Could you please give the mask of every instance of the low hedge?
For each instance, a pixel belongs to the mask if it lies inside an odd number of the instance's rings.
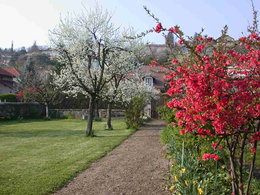
[[[17,102],[17,99],[15,94],[0,94],[0,101],[3,102]]]
[[[22,119],[20,118],[27,119],[32,119],[43,118],[45,115],[45,109],[44,105],[37,103],[30,103],[12,102],[3,102],[1,103],[0,104],[0,120],[9,120]]]

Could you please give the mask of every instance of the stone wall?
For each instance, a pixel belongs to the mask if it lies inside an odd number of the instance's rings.
[[[64,117],[64,116],[78,119],[83,118],[84,114],[86,116],[88,115],[88,109],[50,109],[50,116],[54,118],[59,118]],[[113,109],[112,112],[112,117],[124,117],[124,110],[120,109]],[[106,116],[106,109],[99,109],[99,115],[100,117],[105,118]],[[84,118],[86,119],[86,117]]]

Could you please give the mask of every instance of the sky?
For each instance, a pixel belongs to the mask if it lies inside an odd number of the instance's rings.
[[[49,30],[53,29],[59,22],[61,17],[65,17],[69,13],[76,14],[82,12],[83,7],[92,8],[99,4],[104,9],[108,10],[113,16],[113,22],[118,26],[124,28],[133,27],[137,33],[153,28],[156,24],[154,20],[148,15],[143,8],[145,4],[160,20],[164,27],[169,27],[179,25],[186,35],[194,35],[195,32],[199,32],[201,28],[205,29],[204,33],[216,38],[221,35],[221,30],[225,25],[229,25],[229,35],[235,38],[242,36],[242,32],[246,33],[247,26],[252,22],[252,8],[250,0],[0,0],[0,23],[1,27],[0,34],[0,48],[10,48],[13,40],[14,48],[19,48],[23,46],[28,47],[36,41],[38,45],[48,45],[48,36]],[[152,43],[164,44],[164,40],[161,35],[154,33],[145,37],[145,41]],[[260,0],[254,0],[255,9],[260,11]]]

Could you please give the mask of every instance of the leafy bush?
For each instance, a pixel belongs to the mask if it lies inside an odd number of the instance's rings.
[[[99,122],[103,121],[102,120],[102,118],[100,117],[94,117],[94,121]]]
[[[75,117],[70,113],[66,114],[64,114],[63,117],[65,119],[74,119]]]
[[[14,94],[0,94],[0,101],[3,102],[17,102],[16,95]]]
[[[145,106],[145,101],[143,97],[136,97],[131,101],[126,109],[125,116],[127,128],[137,128],[141,125],[143,121],[142,117],[142,113]]]
[[[176,111],[172,109],[171,109],[166,105],[162,106],[161,106],[157,108],[157,111],[159,115],[160,115],[162,119],[169,123],[172,122],[176,122],[175,117],[175,115]]]

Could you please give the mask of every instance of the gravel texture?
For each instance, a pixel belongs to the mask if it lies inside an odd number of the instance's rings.
[[[168,194],[169,192],[165,191],[165,183],[167,178],[168,162],[165,158],[165,152],[161,143],[160,144],[159,132],[165,125],[161,120],[154,120],[143,127],[131,136],[119,146],[109,153],[107,155],[91,165],[88,169],[81,173],[66,186],[54,194],[57,195],[128,195],[132,194],[141,195],[155,195]]]

